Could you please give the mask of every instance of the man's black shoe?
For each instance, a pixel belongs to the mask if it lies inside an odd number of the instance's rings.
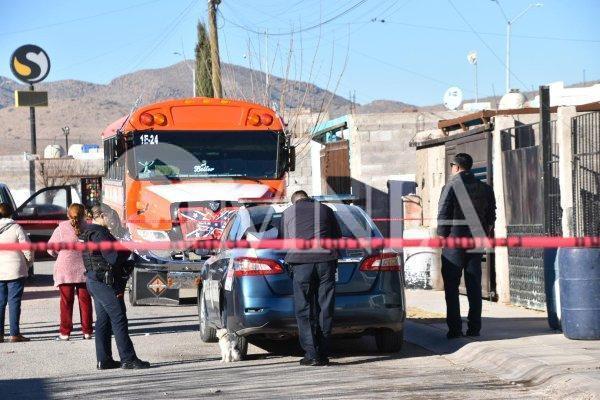
[[[448,340],[449,339],[452,339],[459,338],[463,336],[462,332],[455,332],[449,331],[446,336]]]
[[[470,329],[466,331],[466,336],[473,337],[478,337],[480,336],[480,332],[479,331],[471,330]]]
[[[305,366],[325,366],[329,365],[329,360],[328,358],[324,358],[312,359],[304,357],[299,361],[300,365]]]
[[[121,363],[117,361],[111,359],[106,361],[101,361],[97,363],[97,369],[99,370],[114,369],[119,368],[121,367]]]
[[[318,361],[318,365],[316,366],[326,366],[330,363],[328,358],[326,357],[322,358],[320,358],[316,361]]]
[[[121,367],[123,369],[145,369],[150,368],[150,363],[146,361],[143,361],[139,359],[135,359],[135,360],[127,362],[122,362]]]
[[[307,358],[305,355],[299,362],[300,365],[305,366],[312,366],[315,361],[315,359]]]

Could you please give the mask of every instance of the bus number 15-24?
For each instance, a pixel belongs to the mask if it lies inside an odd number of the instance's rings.
[[[159,143],[159,139],[157,134],[144,134],[140,136],[140,141],[142,145],[155,145]]]

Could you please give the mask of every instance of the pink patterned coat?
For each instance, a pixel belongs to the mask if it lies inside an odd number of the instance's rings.
[[[61,250],[58,254],[57,259],[55,263],[53,276],[54,278],[54,286],[57,287],[62,284],[75,283],[81,283],[86,282],[85,271],[81,252],[69,250]],[[56,227],[48,243],[55,242],[76,242],[78,239],[72,226],[69,221],[63,221]],[[56,256],[56,252],[48,251],[52,256]]]

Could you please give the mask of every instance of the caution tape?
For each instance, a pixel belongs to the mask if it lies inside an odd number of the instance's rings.
[[[375,249],[420,247],[462,249],[485,248],[489,249],[499,247],[519,248],[600,247],[600,237],[523,237],[489,238],[451,237],[449,238],[437,238],[415,239],[387,238],[350,239],[352,238],[311,240],[295,239],[280,239],[253,241],[242,240],[238,241],[203,240],[188,241],[190,240],[157,242],[122,241],[88,242],[44,242],[0,243],[0,251],[5,250],[15,251],[19,250],[44,251],[50,250],[54,251],[69,250],[81,251],[86,250],[92,251],[113,250],[118,251],[177,250],[239,248],[270,249],[280,250],[303,249]]]

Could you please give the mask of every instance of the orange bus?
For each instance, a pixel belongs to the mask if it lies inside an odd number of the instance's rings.
[[[114,122],[102,132],[104,150],[105,174],[102,184],[102,201],[114,211],[114,217],[120,219],[121,237],[147,241],[165,241],[187,239],[218,239],[234,210],[245,202],[274,201],[285,197],[286,173],[294,169],[295,153],[284,131],[284,124],[274,111],[261,105],[241,101],[207,98],[192,98],[166,101],[139,107],[129,115]],[[182,289],[193,289],[196,296],[201,265],[209,253],[204,250],[171,252],[165,251],[135,252],[136,266],[132,275],[130,298],[131,304],[169,304],[178,302]]]

